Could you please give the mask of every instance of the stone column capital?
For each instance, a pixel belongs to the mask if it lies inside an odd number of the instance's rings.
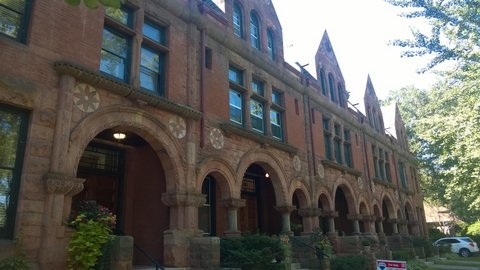
[[[193,206],[198,207],[203,205],[206,201],[206,196],[205,194],[197,193],[163,193],[161,198],[162,202],[171,207],[180,206]]]
[[[226,208],[231,209],[236,209],[247,206],[246,205],[246,200],[244,199],[233,198],[223,199],[223,204]]]
[[[328,218],[335,218],[339,216],[338,211],[330,210],[323,210],[322,212],[322,216]]]
[[[46,192],[50,194],[60,194],[65,195],[72,196],[79,193],[83,190],[85,179],[81,178],[77,178],[73,176],[60,173],[49,172],[43,176]]]
[[[302,217],[310,217],[321,216],[322,212],[322,209],[320,208],[300,208],[302,209],[298,209],[298,214]]]
[[[275,209],[279,212],[284,214],[288,214],[295,210],[296,208],[296,206],[288,205],[284,205],[286,206],[276,206]]]

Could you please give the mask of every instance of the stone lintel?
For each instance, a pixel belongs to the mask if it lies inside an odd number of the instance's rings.
[[[322,212],[322,216],[324,217],[331,218],[335,218],[339,216],[338,211],[328,210],[323,210]]]
[[[206,196],[205,194],[195,193],[174,193],[176,194],[170,193],[164,193],[161,198],[162,202],[166,204],[168,206],[193,206],[198,207],[203,205],[206,201]]]
[[[77,178],[73,176],[60,173],[48,172],[50,173],[45,174],[43,178],[45,183],[45,186],[47,193],[54,194],[61,194],[71,196],[77,194],[83,190],[85,179],[81,178]]]

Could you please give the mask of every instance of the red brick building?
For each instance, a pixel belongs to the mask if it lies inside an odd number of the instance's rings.
[[[307,234],[319,228],[333,237],[363,233],[386,237],[397,234],[426,235],[425,221],[414,156],[409,151],[405,129],[397,108],[390,119],[385,120],[371,81],[367,78],[362,112],[349,104],[347,89],[326,31],[315,56],[316,75],[296,69],[284,61],[281,23],[270,0],[225,0],[217,5],[208,0],[129,0],[120,10],[88,9],[83,6],[69,6],[62,0],[14,0],[0,2],[0,148],[0,253],[7,254],[14,249],[13,240],[17,239],[37,269],[64,269],[69,232],[64,223],[81,200],[94,200],[112,210],[118,217],[117,232],[133,236],[135,243],[163,265],[188,268],[190,240],[195,237],[224,237],[249,232],[276,234],[300,227],[296,233]],[[140,264],[144,258],[135,252],[133,261]],[[113,138],[114,133],[124,133],[125,139]],[[385,133],[387,120],[393,123]]]

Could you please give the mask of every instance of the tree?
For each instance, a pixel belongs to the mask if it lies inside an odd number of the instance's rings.
[[[98,8],[99,4],[100,4],[106,7],[118,8],[122,7],[120,6],[126,1],[124,0],[83,0],[84,5],[88,7],[89,8],[94,9]],[[81,0],[65,0],[68,4],[73,5],[79,5],[83,1]]]
[[[398,7],[402,7],[404,12],[400,15],[409,18],[424,19],[430,27],[428,34],[425,30],[416,29],[412,29],[413,36],[413,40],[397,40],[393,41],[394,45],[408,48],[403,52],[403,56],[411,57],[432,54],[434,57],[423,71],[430,69],[441,63],[451,60],[455,61],[462,70],[480,62],[480,48],[479,44],[480,30],[480,19],[478,15],[480,8],[480,2],[473,0],[384,0],[387,2]]]
[[[390,93],[385,103],[396,102],[406,123],[407,133],[409,137],[412,151],[418,157],[421,174],[421,183],[424,195],[428,199],[450,208],[459,219],[469,222],[475,221],[480,213],[480,169],[478,165],[480,161],[480,149],[477,145],[480,141],[480,98],[479,83],[476,79],[477,68],[464,71],[457,70],[448,73],[444,81],[438,83],[429,91],[420,90],[413,87],[404,88]]]

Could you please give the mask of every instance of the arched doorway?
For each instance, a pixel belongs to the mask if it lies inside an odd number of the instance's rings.
[[[388,198],[384,198],[382,202],[382,207],[383,225],[384,233],[387,235],[391,235],[395,232],[394,231],[393,227],[394,225],[391,220],[394,216],[394,212],[392,203],[391,202]]]
[[[299,209],[303,208],[302,207],[301,204],[301,200],[305,201],[305,197],[301,190],[297,189],[294,193],[292,197],[292,204],[295,208],[290,214],[290,225],[291,231],[295,234],[293,235],[299,236],[304,231],[303,224],[303,219],[299,214]]]
[[[353,234],[353,226],[352,222],[348,219],[349,209],[349,208],[346,196],[342,188],[340,187],[336,189],[335,198],[335,209],[338,213],[338,217],[336,218],[335,219],[335,227],[341,235],[349,235]]]
[[[99,133],[88,145],[81,156],[77,171],[77,177],[86,179],[83,191],[72,198],[72,212],[74,213],[80,201],[85,200],[92,200],[110,209],[117,217],[116,234],[133,236],[135,245],[145,252],[152,258],[159,262],[163,262],[163,232],[169,228],[169,209],[161,200],[162,194],[166,192],[165,172],[156,152],[147,141],[134,132],[123,129],[121,130],[127,136],[123,139],[114,139],[113,134],[121,129],[116,128],[105,130]],[[151,264],[146,256],[136,248],[134,254],[134,265]]]
[[[239,217],[238,224],[242,233],[264,233],[269,235],[281,233],[282,226],[280,213],[275,209],[276,199],[271,177],[266,172],[260,165],[254,163],[249,166],[244,175],[241,190],[241,198],[245,200],[246,206],[239,209],[238,215]]]
[[[319,197],[318,202],[318,208],[322,209],[322,213],[319,219],[319,228],[321,232],[326,233],[330,232],[329,222],[329,218],[325,214],[326,212],[331,210],[329,201],[326,195],[322,193]]]

